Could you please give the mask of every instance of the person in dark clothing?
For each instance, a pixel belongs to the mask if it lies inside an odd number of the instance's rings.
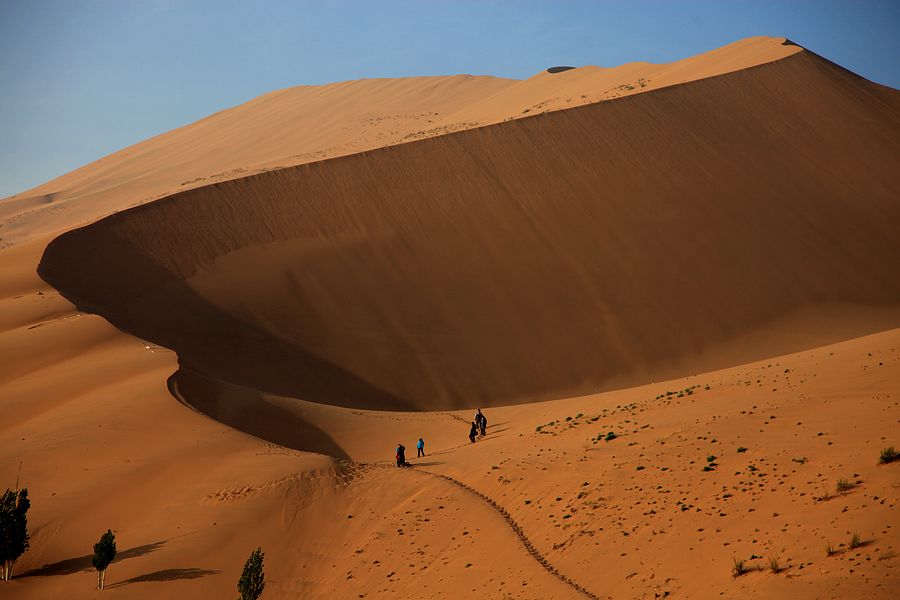
[[[476,437],[478,432],[478,427],[475,421],[473,421],[471,425],[471,427],[469,437],[470,441],[473,443],[476,441]]]
[[[417,445],[417,457],[425,457],[424,446],[425,445],[422,437],[421,436],[418,440]]]
[[[396,462],[398,467],[402,467],[406,465],[405,454],[405,447],[401,444],[399,442],[396,451]]]
[[[480,434],[483,438],[486,435],[487,421],[485,414],[481,414],[480,430]]]

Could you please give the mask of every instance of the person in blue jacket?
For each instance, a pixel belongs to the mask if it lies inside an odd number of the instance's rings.
[[[422,437],[421,436],[418,440],[416,447],[417,447],[417,457],[423,457],[425,456],[424,447],[425,446],[424,441]]]

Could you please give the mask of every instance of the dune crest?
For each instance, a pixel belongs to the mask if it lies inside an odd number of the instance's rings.
[[[783,38],[759,38],[743,40],[712,51],[669,64],[634,63],[613,68],[584,67],[551,76],[544,72],[523,81],[485,76],[420,77],[347,81],[318,86],[301,86],[275,91],[118,151],[26,192],[0,201],[0,248],[80,226],[110,214],[187,189],[292,165],[309,163],[574,106],[606,100],[757,65],[788,56],[800,48],[783,45]]]

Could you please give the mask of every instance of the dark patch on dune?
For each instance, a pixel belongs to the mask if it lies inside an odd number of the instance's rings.
[[[549,74],[554,74],[563,72],[574,69],[577,67],[567,66],[553,66],[546,70]]]
[[[222,572],[219,570],[214,570],[194,568],[177,568],[156,571],[142,575],[106,586],[106,590],[136,583],[157,582],[165,582],[179,580],[198,579],[210,575],[216,575]]]
[[[439,409],[512,403],[599,391],[611,385],[656,380],[678,363],[687,374],[805,348],[812,338],[770,324],[799,310],[836,305],[897,309],[900,305],[900,171],[900,97],[803,52],[759,67],[619,99],[194,189],[115,215],[53,240],[40,263],[39,273],[81,309],[99,313],[124,330],[175,350],[184,368],[218,382],[323,403],[378,409]],[[725,356],[712,351],[749,333],[770,331],[770,340]],[[863,333],[900,324],[896,310],[869,323]],[[194,405],[220,406],[201,389]]]
[[[299,406],[287,406],[276,404],[276,400],[270,400],[256,390],[249,389],[210,380],[198,373],[182,368],[168,379],[169,391],[179,400],[200,412],[218,421],[267,441],[292,449],[329,455],[336,458],[349,460],[349,456],[330,436],[306,420]]]

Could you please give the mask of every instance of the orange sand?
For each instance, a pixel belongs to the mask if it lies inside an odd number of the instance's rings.
[[[31,544],[1,598],[98,598],[88,554],[101,532],[113,527],[120,547],[103,598],[232,597],[243,561],[258,544],[266,551],[267,598],[599,598],[676,597],[895,598],[898,591],[897,464],[877,466],[880,448],[900,445],[900,287],[900,193],[900,97],[780,39],[756,38],[670,65],[633,64],[611,69],[589,67],[517,81],[467,77],[361,81],[279,91],[129,148],[0,203],[4,249],[0,253],[0,472],[11,487],[19,465],[32,498]],[[488,405],[489,435],[473,446],[465,438],[474,405]],[[390,467],[395,442],[404,441],[412,469]],[[750,573],[732,578],[732,557],[746,558]],[[428,456],[415,460],[414,441],[424,435]],[[785,569],[777,575],[763,569],[772,554]],[[845,495],[834,492],[838,478],[855,484]],[[864,544],[846,547],[854,532]]]

